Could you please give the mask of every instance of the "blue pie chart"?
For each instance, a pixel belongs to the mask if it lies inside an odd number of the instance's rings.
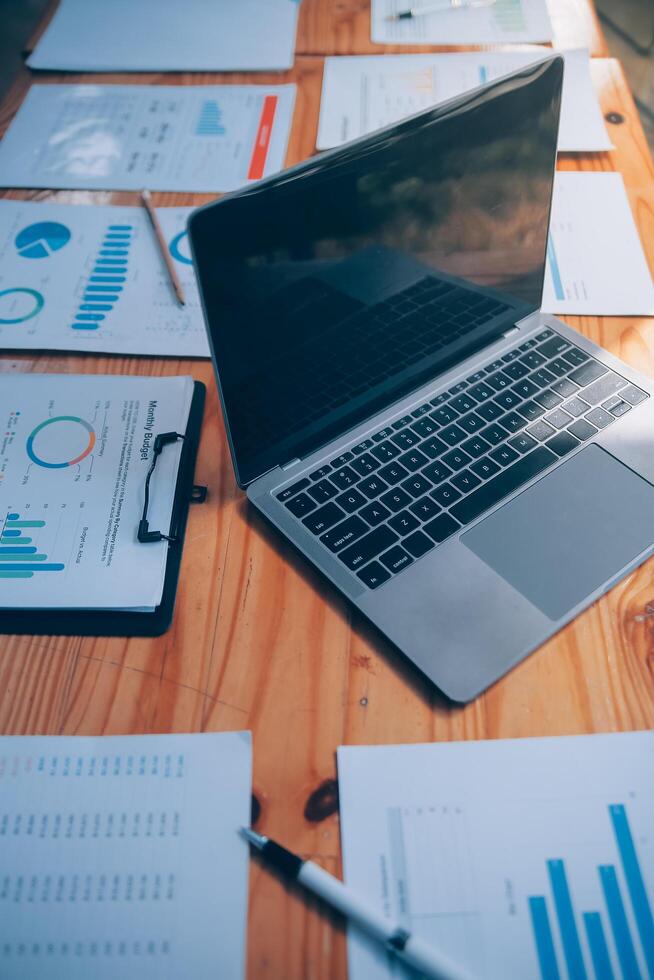
[[[55,222],[39,222],[26,227],[17,234],[15,241],[16,248],[20,256],[30,259],[39,259],[46,258],[66,245],[71,237],[71,232],[65,225]]]

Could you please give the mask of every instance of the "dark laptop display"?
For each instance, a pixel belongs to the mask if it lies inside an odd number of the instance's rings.
[[[243,486],[276,465],[307,454],[494,339],[541,303],[563,61],[559,59],[541,64],[313,160],[227,198],[191,216],[190,233],[217,368],[237,477]]]

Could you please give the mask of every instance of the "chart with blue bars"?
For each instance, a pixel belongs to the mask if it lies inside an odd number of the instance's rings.
[[[195,130],[196,135],[201,136],[224,136],[226,132],[223,120],[223,113],[218,103],[215,99],[203,100]]]
[[[564,859],[553,858],[546,860],[549,894],[529,896],[528,901],[534,939],[542,980],[654,980],[654,921],[651,898],[648,894],[626,806],[620,802],[608,806],[607,819],[611,825],[618,858],[616,863],[601,863],[596,866],[597,880],[603,901],[603,908],[576,910],[574,900],[574,882],[570,880]],[[582,948],[582,929],[590,952],[590,962],[586,961]],[[555,932],[559,935],[563,957],[557,956],[554,938]],[[642,973],[641,962],[647,972]]]
[[[36,541],[40,529],[46,528],[46,521],[31,519],[16,512],[9,512],[6,516],[0,532],[0,578],[23,579],[33,578],[37,573],[62,572],[66,566],[62,563],[48,561],[48,555],[40,551]]]
[[[72,324],[72,329],[90,331],[99,329],[106,318],[119,301],[127,280],[129,253],[133,238],[133,226],[128,224],[111,224],[106,231],[95,261],[95,265],[87,281],[82,299]]]

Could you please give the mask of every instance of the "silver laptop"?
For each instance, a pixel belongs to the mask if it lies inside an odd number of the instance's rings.
[[[556,56],[233,194],[192,214],[189,229],[236,477],[251,502],[360,612],[452,700],[471,700],[648,557],[654,549],[654,414],[651,382],[558,320],[539,312],[545,269],[563,65]]]

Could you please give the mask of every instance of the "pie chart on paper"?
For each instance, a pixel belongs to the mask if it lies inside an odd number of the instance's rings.
[[[26,227],[17,234],[15,241],[15,245],[18,252],[22,257],[30,259],[39,259],[46,258],[66,245],[70,239],[72,233],[65,225],[55,222],[39,222]]]

